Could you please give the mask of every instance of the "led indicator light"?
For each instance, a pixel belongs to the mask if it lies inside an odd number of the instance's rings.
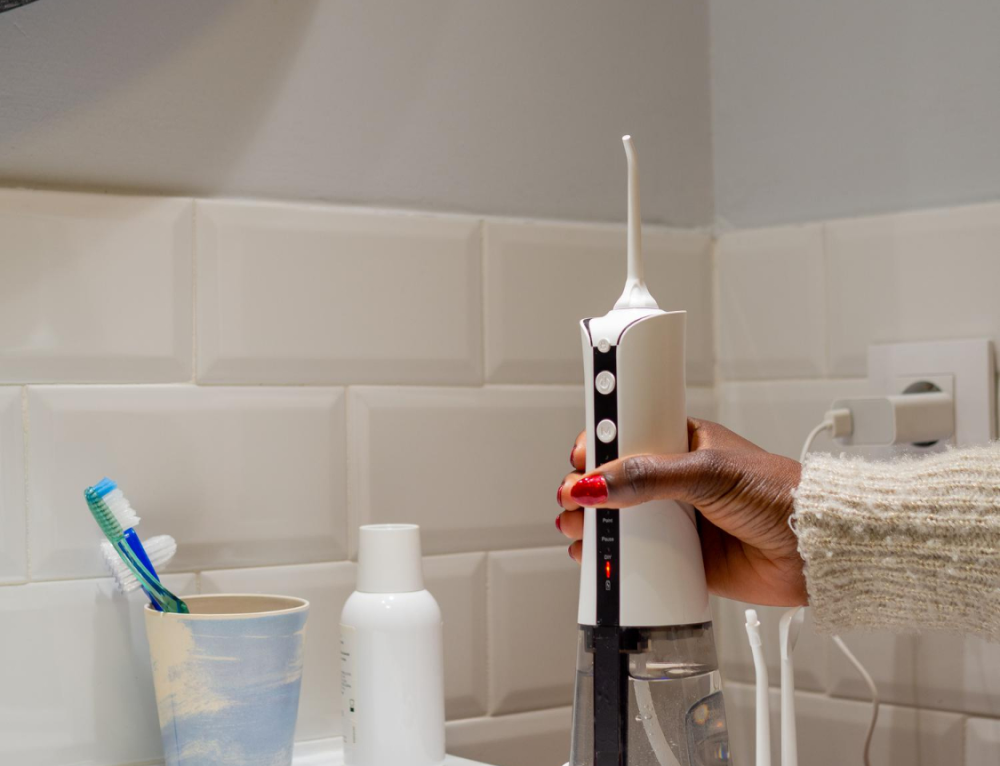
[[[611,574],[611,565],[610,561],[606,561],[605,568],[606,574],[606,578],[610,578]]]

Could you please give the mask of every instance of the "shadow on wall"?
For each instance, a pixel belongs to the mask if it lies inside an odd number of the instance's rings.
[[[261,116],[268,111],[316,11],[318,0],[260,4],[248,13],[245,0],[173,0],[168,3],[134,3],[129,0],[95,0],[85,3],[45,0],[0,16],[0,143],[0,156],[17,148],[25,165],[8,167],[6,185],[30,178],[32,187],[56,184],[65,189],[97,178],[106,179],[109,189],[126,187],[141,192],[134,183],[123,184],[105,169],[116,166],[115,157],[107,157],[109,141],[74,167],[69,178],[60,167],[45,167],[45,155],[57,154],[95,131],[120,130],[122,142],[133,145],[124,179],[143,175],[144,165],[159,174],[180,153],[199,157],[206,189],[224,182],[253,138]],[[133,143],[148,131],[168,139],[135,153]],[[89,147],[76,144],[75,151],[85,158]]]

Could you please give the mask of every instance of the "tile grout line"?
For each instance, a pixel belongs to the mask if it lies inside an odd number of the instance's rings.
[[[823,363],[822,370],[824,379],[829,376],[832,368],[830,349],[831,345],[830,336],[830,290],[828,244],[829,233],[827,223],[820,224],[821,242],[821,257],[822,301],[822,326]]]
[[[486,701],[485,710],[487,718],[493,718],[493,700],[494,670],[492,660],[492,650],[493,646],[492,635],[492,568],[491,564],[492,560],[491,552],[486,550],[484,560],[486,565],[485,580],[486,620],[486,662]]]
[[[481,351],[480,368],[481,387],[487,383],[487,313],[487,276],[486,253],[488,243],[486,218],[479,220],[479,245],[480,277],[479,281],[480,299],[480,317],[481,321],[480,334]]]
[[[991,714],[952,708],[923,706],[898,702],[889,702],[883,699],[880,703],[880,710],[884,708],[891,709],[910,710],[924,713],[957,716],[966,720],[970,718],[977,718],[1000,721],[1000,711],[996,714]],[[871,698],[842,696],[833,694],[828,691],[820,691],[795,687],[795,695],[801,695],[832,702],[838,702],[861,706],[870,709],[871,705]],[[754,691],[756,684],[752,681],[726,681],[725,686],[737,686],[750,694]],[[776,686],[769,684],[769,692],[780,692],[780,685]]]
[[[344,391],[344,426],[343,441],[345,452],[345,472],[346,534],[347,561],[355,555],[358,535],[357,529],[359,520],[356,508],[356,481],[353,472],[356,463],[356,459],[352,457],[354,450],[352,450],[354,419],[352,403],[356,395],[351,392],[352,386],[345,386]]]
[[[198,199],[192,199],[191,221],[192,225],[191,244],[191,319],[192,325],[191,329],[192,339],[191,362],[191,372],[190,383],[197,385],[198,335],[197,331],[198,325],[197,299],[198,295],[197,273],[198,215]]]
[[[22,512],[23,510],[25,528],[24,541],[26,571],[25,569],[26,582],[32,582],[31,530],[30,495],[30,477],[29,454],[30,444],[29,423],[28,388],[25,384],[21,388],[22,442],[23,453],[22,457],[23,473],[22,479],[24,496]]]
[[[715,419],[719,420],[721,412],[720,399],[720,387],[723,382],[721,371],[721,331],[722,327],[721,316],[719,265],[718,252],[720,237],[712,233],[710,240],[710,272],[712,309],[711,316],[712,320],[713,372],[712,389],[715,402]]]

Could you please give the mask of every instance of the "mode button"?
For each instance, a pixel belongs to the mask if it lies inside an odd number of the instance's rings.
[[[597,438],[604,443],[610,443],[616,438],[617,430],[615,423],[608,419],[604,419],[597,424],[596,431]]]

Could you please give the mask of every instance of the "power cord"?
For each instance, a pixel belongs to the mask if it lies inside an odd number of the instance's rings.
[[[869,689],[872,700],[872,715],[866,737],[863,753],[863,761],[866,766],[870,766],[870,748],[878,717],[880,703],[880,699],[877,687],[871,675],[848,647],[841,637],[835,635],[831,638],[844,655],[862,677]]]
[[[825,430],[829,430],[834,438],[849,436],[853,430],[853,420],[851,410],[846,408],[838,408],[827,411],[822,422],[811,430],[804,443],[800,456],[800,463],[804,461],[816,437]]]
[[[870,674],[849,648],[840,636],[834,635],[832,639],[838,648],[862,677],[870,691],[872,704],[872,714],[863,750],[863,766],[870,766],[870,748],[878,717],[880,702],[880,698],[877,687]],[[811,430],[804,443],[800,456],[800,463],[804,461],[816,437],[824,431],[830,430],[833,437],[849,435],[853,428],[851,411],[847,409],[835,409],[827,412],[822,422]]]

